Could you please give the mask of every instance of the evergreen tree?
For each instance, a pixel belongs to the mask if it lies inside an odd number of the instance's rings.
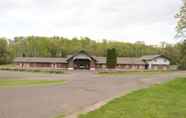
[[[107,61],[106,59],[107,63],[107,68],[115,68],[117,63],[117,58],[116,49],[114,48],[110,49],[108,49],[107,52]]]

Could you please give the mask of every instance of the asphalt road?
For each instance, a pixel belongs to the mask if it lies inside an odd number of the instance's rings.
[[[35,87],[28,87],[6,88],[0,88],[0,118],[54,118],[58,115],[62,113],[66,115],[69,115],[79,111],[97,103],[121,94],[127,92],[149,86],[175,78],[177,76],[181,76],[186,75],[185,72],[176,72],[165,74],[161,74],[150,76],[144,76],[133,75],[125,77],[119,76],[116,77],[112,76],[97,76],[94,72],[84,71],[77,71],[62,75],[38,74],[20,72],[16,72],[0,71],[0,79],[6,78],[9,79],[18,79],[16,78],[23,79],[61,79],[66,80],[64,85]]]

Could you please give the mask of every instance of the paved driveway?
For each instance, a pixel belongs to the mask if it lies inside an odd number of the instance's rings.
[[[12,79],[16,78],[33,79],[63,79],[67,81],[64,85],[39,87],[30,87],[8,88],[0,88],[0,118],[53,118],[57,115],[62,113],[68,115],[80,111],[85,108],[89,106],[93,105],[97,103],[121,94],[132,90],[137,89],[168,80],[173,78],[178,75],[183,75],[185,72],[176,72],[172,73],[146,77],[134,75],[125,77],[105,77],[96,75],[94,72],[84,71],[71,72],[67,74],[61,75],[34,74],[30,75],[30,73],[25,73],[0,71],[0,78],[8,78],[9,75]]]

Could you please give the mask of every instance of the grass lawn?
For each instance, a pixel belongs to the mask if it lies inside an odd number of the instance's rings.
[[[49,85],[59,85],[64,83],[64,80],[26,80],[22,79],[24,80],[18,79],[0,79],[0,87],[12,87],[27,86],[34,86]]]
[[[175,80],[173,80],[165,84],[159,85],[155,85],[149,88],[136,91],[129,94],[125,96],[118,98],[115,99],[111,101],[102,107],[94,111],[80,115],[79,118],[186,118],[186,78],[179,78]]]
[[[0,65],[0,68],[7,67],[16,67],[16,65],[14,64],[6,64],[4,65]]]
[[[170,73],[170,71],[128,71],[124,72],[99,72],[98,75],[103,76],[129,76],[133,75],[142,76],[150,76],[154,75],[165,74]]]

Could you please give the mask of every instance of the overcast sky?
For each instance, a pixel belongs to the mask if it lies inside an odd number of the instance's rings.
[[[177,41],[174,37],[176,33],[175,30],[176,25],[176,21],[174,17],[176,13],[182,4],[181,0],[0,0],[0,36],[8,37],[33,35],[48,36],[52,36],[56,35],[68,37],[72,37],[87,36],[96,40],[106,39],[113,40],[123,41],[127,42],[144,41],[148,44],[157,44],[162,41],[173,43]]]

